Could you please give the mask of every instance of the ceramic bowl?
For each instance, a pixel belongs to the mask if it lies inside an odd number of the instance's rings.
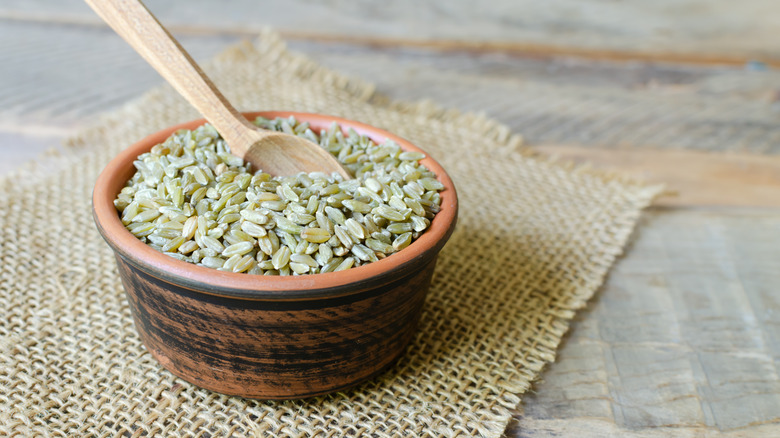
[[[112,160],[98,178],[93,193],[93,215],[99,232],[115,253],[117,264],[138,333],[150,353],[170,372],[195,385],[225,394],[264,399],[304,398],[344,389],[377,375],[401,355],[414,334],[439,252],[455,228],[458,206],[455,188],[444,169],[429,156],[421,162],[436,174],[445,187],[441,194],[442,204],[429,229],[405,249],[377,262],[340,272],[300,276],[274,277],[223,272],[176,260],[147,246],[125,229],[112,202],[134,172],[133,161],[179,129],[192,129],[206,122],[197,120],[162,130],[132,145]],[[301,121],[308,121],[314,131],[328,128],[334,120],[345,130],[351,128],[377,142],[392,139],[406,151],[422,151],[406,140],[380,129],[350,120],[314,114],[286,112],[257,112],[244,114],[251,120],[260,115],[268,118],[294,116]]]

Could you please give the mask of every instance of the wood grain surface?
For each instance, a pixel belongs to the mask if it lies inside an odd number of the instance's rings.
[[[749,60],[758,60],[773,64],[780,62],[780,43],[775,37],[778,23],[775,0],[744,0],[738,4],[721,0],[672,0],[607,2],[596,0],[557,0],[542,2],[527,0],[504,0],[491,2],[489,8],[477,1],[443,2],[432,0],[399,0],[380,4],[360,3],[354,4],[331,0],[313,2],[304,0],[265,3],[246,1],[233,1],[228,5],[207,0],[186,2],[147,2],[158,17],[178,29],[206,33],[253,34],[266,25],[278,28],[289,38],[346,41],[382,46],[424,47],[437,49],[466,48],[477,50],[494,50],[536,55],[548,53],[579,55],[594,55],[607,59],[636,59],[654,61],[679,61],[711,63],[742,63]],[[94,19],[80,0],[5,0],[0,8],[0,15],[19,20],[38,20],[94,24]]]
[[[524,136],[528,143],[573,144],[613,148],[622,147],[686,148],[713,151],[727,150],[754,153],[780,153],[780,127],[778,123],[780,71],[747,66],[726,66],[704,67],[685,64],[612,63],[584,58],[554,58],[518,57],[500,53],[443,52],[404,48],[373,48],[351,44],[320,43],[313,41],[291,41],[290,48],[306,53],[320,63],[347,74],[371,80],[380,92],[404,100],[425,98],[445,107],[483,113],[498,120]],[[120,104],[163,82],[158,75],[106,27],[69,25],[53,23],[2,21],[0,39],[7,78],[0,95],[0,128],[17,130],[88,123],[90,117]],[[175,35],[196,60],[204,61],[231,43],[241,41],[241,37],[221,34]],[[89,68],[89,82],[81,73],[82,68]],[[48,38],[56,31],[57,39]]]
[[[780,71],[754,60],[772,61],[780,53],[774,33],[780,13],[774,0],[724,1],[598,2],[594,1],[496,2],[494,8],[477,8],[470,2],[395,2],[385,9],[366,3],[352,4],[347,11],[340,2],[284,2],[258,13],[254,2],[236,0],[230,8],[208,2],[148,2],[153,11],[166,20],[178,21],[178,38],[197,60],[204,60],[266,24],[273,24],[293,37],[291,47],[334,69],[374,82],[380,92],[396,99],[429,99],[444,107],[484,113],[523,135],[528,146],[570,160],[665,183],[678,196],[659,198],[659,207],[651,208],[602,290],[578,316],[557,357],[524,402],[506,436],[651,437],[771,437],[780,435],[780,337],[778,288],[780,225],[777,155],[780,150]],[[0,5],[0,56],[5,62],[0,74],[0,171],[5,173],[89,123],[101,112],[121,105],[162,80],[77,0],[7,1]],[[560,47],[560,52],[510,51],[507,47],[543,47]],[[634,58],[607,59],[599,53],[634,53]],[[722,64],[700,63],[702,56],[721,58]],[[648,63],[641,53],[663,54]],[[473,42],[490,42],[493,46],[473,47]]]
[[[616,265],[606,285],[585,310],[579,313],[555,363],[524,401],[525,411],[508,436],[649,437],[672,436],[696,437],[715,436],[772,437],[779,434],[780,390],[777,365],[780,358],[777,287],[780,283],[780,245],[780,209],[670,209],[656,208],[646,213],[627,256]]]

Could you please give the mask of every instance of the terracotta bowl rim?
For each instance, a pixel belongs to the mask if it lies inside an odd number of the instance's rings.
[[[320,299],[333,298],[360,292],[397,279],[414,269],[417,264],[436,256],[453,232],[457,220],[458,202],[455,186],[446,171],[428,153],[404,139],[385,130],[352,120],[328,115],[289,111],[252,111],[243,114],[251,120],[259,116],[269,118],[293,116],[316,126],[326,127],[335,120],[344,129],[352,128],[362,135],[367,135],[375,141],[393,140],[405,150],[422,152],[427,156],[420,162],[434,172],[445,188],[441,193],[441,209],[431,222],[431,226],[407,248],[379,261],[340,272],[295,276],[258,276],[220,271],[177,260],[153,249],[133,236],[122,224],[112,201],[135,170],[132,163],[140,153],[146,152],[178,129],[192,129],[207,122],[203,119],[193,120],[165,128],[131,145],[111,160],[98,177],[93,190],[93,216],[99,232],[116,253],[135,267],[154,277],[170,283],[182,285],[201,293],[218,296],[254,300],[286,301],[316,298]]]

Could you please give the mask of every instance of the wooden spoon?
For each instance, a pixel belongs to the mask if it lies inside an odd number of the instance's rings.
[[[239,113],[222,95],[189,55],[139,0],[85,0],[94,11],[127,42],[191,104],[213,125],[230,147],[232,153],[251,163],[253,167],[275,176],[292,175],[302,172],[320,171],[329,174],[335,172],[347,179],[353,178],[331,154],[319,146],[303,138],[283,133],[259,129]]]

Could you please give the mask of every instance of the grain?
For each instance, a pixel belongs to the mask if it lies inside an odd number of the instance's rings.
[[[322,243],[326,242],[331,238],[331,234],[326,229],[313,227],[302,230],[301,235],[302,238],[309,242],[316,243]]]
[[[181,236],[186,240],[193,239],[194,235],[198,228],[198,216],[190,216],[185,222],[182,227]]]
[[[255,123],[264,128],[301,135],[319,144],[339,159],[356,178],[344,181],[340,176],[313,172],[276,178],[253,168],[238,157],[231,155],[227,146],[209,124],[193,130],[180,130],[133,162],[136,172],[114,201],[122,222],[132,234],[155,249],[181,260],[215,269],[261,275],[299,275],[334,272],[377,261],[405,248],[430,226],[431,220],[440,209],[442,184],[435,175],[418,162],[426,155],[412,151],[404,151],[392,141],[377,144],[351,130],[344,132],[335,124],[320,134],[314,133],[307,124],[287,118],[271,120],[258,119]]]
[[[241,230],[247,234],[251,236],[256,238],[264,236],[267,234],[267,230],[260,225],[253,222],[247,220],[241,223]]]
[[[236,243],[232,244],[224,249],[222,253],[222,257],[231,257],[235,255],[239,255],[242,256],[250,252],[254,247],[254,243],[246,241],[241,241]]]
[[[345,259],[333,269],[334,273],[336,271],[342,271],[350,268],[354,266],[355,262],[355,258],[349,257]]]
[[[292,254],[290,257],[290,261],[296,263],[304,264],[312,268],[317,268],[321,265],[313,258],[309,255],[303,254]]]
[[[399,251],[407,247],[411,242],[412,237],[412,233],[404,233],[395,239],[392,244],[393,248],[397,251]]]
[[[362,244],[356,244],[351,247],[351,252],[359,259],[366,262],[377,261],[377,257],[373,250]]]
[[[289,261],[292,254],[288,246],[281,246],[274,254],[271,259],[271,261],[275,269],[280,269],[285,266],[286,266]]]
[[[389,206],[382,205],[375,208],[374,213],[386,219],[393,221],[399,222],[405,220],[405,218],[403,214],[397,210],[396,210]]]
[[[359,221],[354,218],[350,218],[345,221],[344,225],[347,230],[355,240],[359,241],[365,238],[365,230]]]
[[[352,199],[345,199],[342,201],[342,205],[355,212],[363,213],[367,213],[371,211],[371,206],[364,202],[359,201]]]

